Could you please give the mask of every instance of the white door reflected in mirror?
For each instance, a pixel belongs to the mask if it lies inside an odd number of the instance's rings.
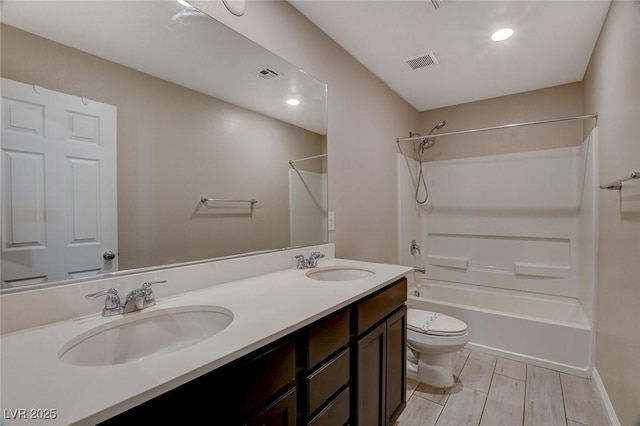
[[[92,276],[118,270],[117,206],[116,179],[116,107],[40,87],[34,91],[34,86],[2,78],[3,120],[5,124],[2,128],[2,210],[3,219],[2,288],[20,287],[26,285]],[[113,254],[105,257],[107,251]]]

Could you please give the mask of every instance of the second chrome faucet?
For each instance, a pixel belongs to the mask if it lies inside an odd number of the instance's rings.
[[[127,294],[124,303],[121,303],[121,298],[116,289],[111,288],[107,290],[86,295],[85,298],[90,299],[94,299],[99,297],[106,296],[105,305],[102,311],[102,316],[112,316],[120,314],[124,314],[144,309],[156,304],[155,298],[151,287],[155,284],[163,284],[167,282],[166,280],[144,282],[140,288],[133,290]]]
[[[325,257],[324,253],[318,252],[312,252],[307,260],[303,255],[298,255],[294,257],[297,261],[296,269],[305,269],[312,268],[316,267],[319,259]]]

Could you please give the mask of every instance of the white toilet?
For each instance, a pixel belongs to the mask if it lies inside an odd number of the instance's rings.
[[[407,370],[409,376],[417,379],[421,382],[436,387],[450,387],[454,385],[455,381],[453,374],[453,354],[464,347],[468,341],[467,325],[462,321],[443,314],[417,309],[408,309],[407,320],[407,343],[409,348],[407,352],[408,356]]]

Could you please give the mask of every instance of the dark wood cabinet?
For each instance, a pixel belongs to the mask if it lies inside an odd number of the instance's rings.
[[[401,309],[387,319],[386,324],[386,405],[385,413],[386,417],[386,425],[392,425],[405,408],[406,404],[406,338],[406,330],[407,312],[406,307],[402,307]]]
[[[103,425],[156,424],[216,424],[228,426],[249,424],[284,425],[292,426],[296,424],[296,397],[297,353],[295,341],[292,337],[287,337],[265,347],[227,365],[202,376],[105,421]]]
[[[307,380],[308,398],[307,410],[309,414],[314,413],[334,395],[340,390],[348,385],[350,378],[350,352],[348,348],[325,364],[320,369],[309,375]]]
[[[340,426],[348,422],[350,418],[350,412],[348,400],[348,389],[351,379],[350,322],[350,308],[345,308],[337,313],[317,322],[307,329],[303,343],[303,351],[306,355],[306,360],[303,381],[306,386],[301,386],[301,392],[304,396],[304,404],[301,408],[300,425],[304,424]],[[346,395],[347,403],[343,403]]]
[[[402,280],[357,305],[358,331],[362,334],[358,335],[356,347],[357,358],[355,372],[357,383],[354,406],[356,411],[357,424],[361,426],[385,426],[393,424],[406,405],[406,328],[406,280]]]
[[[296,420],[297,407],[296,396],[296,389],[294,388],[287,392],[256,415],[248,420],[246,424],[248,426],[296,426]]]
[[[386,404],[385,400],[386,378],[386,324],[382,323],[357,341],[357,424],[363,426],[385,425],[385,412]]]
[[[349,309],[343,309],[337,313],[310,326],[306,334],[307,338],[306,350],[307,354],[307,361],[306,366],[309,370],[314,368],[330,356],[349,344],[350,336],[350,320]]]
[[[312,419],[308,423],[309,426],[342,426],[349,423],[350,415],[350,389],[348,386],[322,410]]]

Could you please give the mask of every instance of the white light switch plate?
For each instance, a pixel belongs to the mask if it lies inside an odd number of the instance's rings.
[[[335,230],[335,212],[328,212],[328,230],[331,231]]]

